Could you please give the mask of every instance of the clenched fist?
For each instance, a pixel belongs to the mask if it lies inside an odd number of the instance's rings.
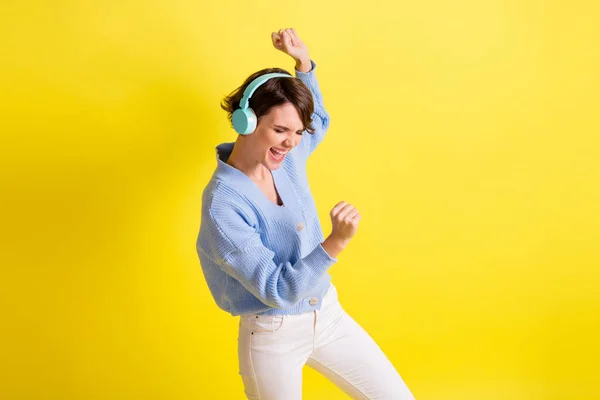
[[[330,215],[332,223],[332,231],[331,233],[322,244],[322,246],[329,255],[334,258],[346,247],[352,237],[356,234],[361,216],[356,208],[344,201],[339,203],[331,210]]]
[[[330,215],[332,223],[332,236],[346,242],[350,240],[356,233],[358,228],[358,224],[361,218],[359,211],[353,206],[343,201],[341,201],[331,210]]]
[[[273,46],[277,49],[292,57],[294,60],[299,61],[309,59],[308,49],[306,45],[298,36],[294,28],[290,28],[286,29],[281,29],[277,32],[271,32]]]

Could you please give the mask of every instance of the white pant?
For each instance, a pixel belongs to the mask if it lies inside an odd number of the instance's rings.
[[[322,302],[321,309],[297,315],[270,316],[248,315],[240,317],[238,344],[239,371],[245,387],[245,393],[248,399],[265,400],[296,400],[302,398],[302,369],[305,364],[315,369],[331,381],[353,399],[368,399],[389,400],[394,399],[409,400],[414,398],[395,368],[371,337],[340,305],[335,287],[332,283]]]

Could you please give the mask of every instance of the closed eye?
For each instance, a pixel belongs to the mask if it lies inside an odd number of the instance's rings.
[[[291,130],[285,127],[282,127],[278,125],[276,125],[275,131],[278,133],[286,133],[284,132]],[[302,135],[304,131],[302,130],[300,130],[296,132],[298,135]]]
[[[276,130],[277,133],[285,133],[285,131],[281,130]],[[299,135],[302,135],[303,133],[303,131],[297,131],[298,136]]]

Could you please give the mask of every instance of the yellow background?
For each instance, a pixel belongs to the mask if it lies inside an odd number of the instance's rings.
[[[25,3],[9,0],[0,5],[0,92],[2,251],[0,285],[0,399],[243,399],[237,363],[237,319],[218,309],[208,291],[195,251],[203,189],[216,164],[214,146],[236,138],[218,102],[254,71],[273,65],[293,69],[292,60],[271,47],[270,31],[293,26],[309,47],[332,121],[328,136],[309,162],[310,180],[326,235],[330,230],[329,211],[340,199],[353,203],[363,215],[359,233],[331,271],[345,309],[370,332],[400,372],[418,399],[600,399],[597,377],[600,354],[600,160],[600,8],[596,1],[374,1],[230,2],[62,1]],[[346,399],[329,381],[306,367],[304,383],[305,399]]]

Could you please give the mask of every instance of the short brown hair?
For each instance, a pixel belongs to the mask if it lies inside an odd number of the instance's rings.
[[[281,105],[289,102],[295,107],[298,112],[304,128],[308,133],[313,134],[315,130],[311,127],[314,104],[312,94],[310,90],[301,80],[296,78],[293,79],[282,77],[270,79],[258,87],[251,97],[248,104],[254,111],[258,120],[263,116],[269,112],[272,107]],[[228,112],[228,116],[230,123],[234,111],[238,108],[245,89],[253,80],[266,73],[283,73],[291,75],[288,71],[280,68],[265,68],[249,76],[240,87],[236,89],[223,99],[221,103],[221,108]]]

